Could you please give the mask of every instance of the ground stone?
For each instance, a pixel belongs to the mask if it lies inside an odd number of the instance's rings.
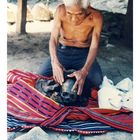
[[[39,127],[35,127],[33,128],[27,133],[18,137],[15,139],[13,140],[50,140],[48,138],[48,134],[45,132]]]

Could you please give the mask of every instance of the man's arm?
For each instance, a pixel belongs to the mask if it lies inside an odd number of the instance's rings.
[[[51,60],[52,68],[53,72],[53,76],[54,80],[61,84],[61,86],[64,80],[63,73],[63,69],[64,69],[62,65],[60,64],[58,59],[57,56],[57,49],[56,49],[58,45],[58,39],[60,31],[61,25],[60,12],[61,14],[61,6],[59,6],[56,10],[54,18],[54,23],[53,28],[52,30],[50,39],[49,44],[49,48]]]
[[[94,61],[98,50],[98,46],[100,38],[101,30],[102,30],[103,18],[101,14],[99,13],[98,12],[94,20],[94,27],[92,35],[92,39],[90,47],[88,56],[85,64],[83,68],[82,69],[83,74],[87,75],[90,69],[92,64],[93,64]]]
[[[73,73],[68,76],[72,77],[75,76],[77,80],[76,81],[73,87],[73,90],[78,88],[78,90],[77,94],[80,95],[81,95],[83,88],[86,77],[87,76],[92,64],[93,64],[94,61],[97,53],[98,47],[100,36],[100,35],[102,28],[103,18],[101,14],[99,13],[98,12],[96,16],[95,16],[93,24],[94,24],[94,27],[92,35],[92,39],[88,55],[87,59],[85,63],[85,64],[82,69]]]
[[[59,10],[60,12],[59,8],[59,6],[56,10],[54,17],[54,21],[52,31],[51,30],[51,35],[49,43],[49,49],[52,62],[56,61],[57,63],[58,61],[56,52],[56,48],[58,44],[58,40],[61,24],[61,22],[59,16]]]

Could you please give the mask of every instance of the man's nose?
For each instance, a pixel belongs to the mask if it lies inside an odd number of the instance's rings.
[[[71,17],[71,21],[76,21],[76,16],[74,15]]]

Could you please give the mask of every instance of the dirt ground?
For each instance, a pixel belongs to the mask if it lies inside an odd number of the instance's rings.
[[[38,71],[39,67],[45,59],[49,56],[48,45],[48,41],[50,37],[50,33],[30,33],[23,35],[19,35],[15,33],[13,34],[8,34],[8,40],[7,44],[8,48],[7,50],[8,58],[8,71],[12,69],[19,69],[36,73]],[[103,72],[103,75],[105,75],[116,83],[125,78],[128,77],[131,79],[133,78],[133,67],[132,69],[133,63],[133,53],[132,49],[125,46],[119,42],[120,43],[112,44],[108,44],[107,46],[103,46],[101,45],[98,52],[97,59],[98,60]]]
[[[8,71],[14,69],[18,69],[35,73],[37,72],[40,66],[43,62],[49,55],[48,46],[48,41],[50,37],[50,28],[48,28],[52,26],[44,23],[38,23],[41,24],[42,29],[46,29],[42,31],[44,32],[31,32],[34,31],[31,27],[32,25],[28,26],[27,32],[29,33],[22,35],[15,34],[14,31],[14,26],[16,25],[8,25],[8,29],[12,31],[8,31],[7,46],[7,57]],[[125,46],[120,41],[113,44],[108,44],[107,46],[101,45],[100,46],[99,52],[97,58],[100,64],[103,71],[103,75],[105,75],[115,83],[116,83],[125,78],[128,77],[131,79],[133,78],[133,53],[132,49]],[[107,134],[96,136],[85,136],[84,139],[85,140],[132,140],[132,136],[133,134],[125,132],[119,131],[116,132],[108,132]],[[56,136],[60,133],[57,132],[55,132],[49,133],[53,136],[49,139],[51,140],[55,140],[54,136]],[[15,137],[10,135],[14,134],[16,136],[15,133],[8,133],[8,140],[11,140],[15,138]],[[57,140],[64,140],[64,139],[55,137]],[[35,27],[38,28],[38,26]],[[42,27],[47,27],[45,28]]]

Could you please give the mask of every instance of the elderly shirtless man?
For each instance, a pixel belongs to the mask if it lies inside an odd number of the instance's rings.
[[[58,6],[55,13],[54,21],[54,25],[51,34],[49,45],[50,56],[45,63],[41,68],[39,74],[46,76],[52,76],[61,86],[64,81],[64,71],[69,70],[67,69],[72,69],[77,70],[68,76],[72,77],[76,78],[75,86],[74,84],[73,89],[78,89],[77,95],[89,94],[92,87],[100,88],[98,87],[102,82],[102,74],[101,69],[96,59],[96,58],[102,25],[103,19],[101,13],[90,6],[88,0],[64,0],[64,4]]]

